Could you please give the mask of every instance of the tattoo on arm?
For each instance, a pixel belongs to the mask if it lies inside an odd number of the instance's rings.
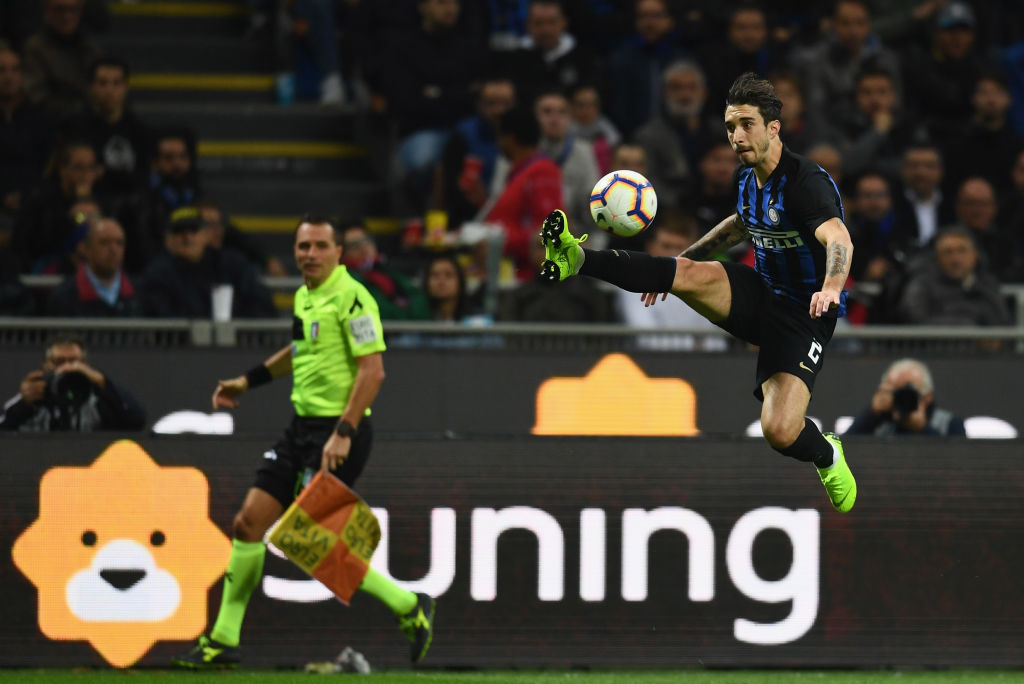
[[[847,249],[845,245],[837,243],[832,243],[828,246],[827,255],[827,266],[826,277],[839,276],[844,276],[848,275],[849,267],[849,258]]]
[[[703,260],[716,253],[737,244],[747,237],[748,233],[738,216],[733,215],[716,226],[692,245],[682,252],[679,256],[697,260]]]

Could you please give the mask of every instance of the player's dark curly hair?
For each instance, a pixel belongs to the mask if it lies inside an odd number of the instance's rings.
[[[775,91],[774,87],[770,81],[760,78],[752,72],[746,72],[737,78],[730,87],[726,101],[726,106],[745,105],[756,106],[763,119],[765,124],[780,119],[782,104]]]

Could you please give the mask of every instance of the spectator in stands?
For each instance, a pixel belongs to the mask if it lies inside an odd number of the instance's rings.
[[[623,169],[636,171],[646,177],[649,173],[647,161],[646,150],[638,144],[622,142],[613,149],[611,165],[613,170]]]
[[[1014,253],[1016,257],[1024,259],[1024,150],[1021,150],[1017,155],[1011,174],[1012,187],[1003,202],[1000,214],[1000,225],[1004,226],[1015,239]]]
[[[897,225],[905,226],[913,237],[913,248],[930,244],[940,228],[953,220],[952,203],[945,198],[941,189],[944,171],[942,155],[935,145],[928,143],[911,143],[904,152],[901,170],[902,190],[894,199]]]
[[[715,326],[687,305],[645,306],[640,295],[617,288],[615,292],[615,306],[619,320],[629,327],[648,329],[693,329],[714,330]],[[654,257],[676,257],[692,244],[697,236],[697,225],[695,219],[680,209],[659,212],[658,222],[643,234],[647,239],[645,251]],[[649,335],[641,337],[638,341],[641,347],[649,349],[700,350],[721,350],[726,348],[726,339],[720,336],[696,337],[692,335]]]
[[[152,147],[152,131],[127,105],[129,66],[126,61],[115,57],[102,57],[91,65],[88,91],[89,105],[84,112],[70,119],[64,127],[66,137],[91,141],[105,170],[101,183],[107,193],[122,197],[129,196],[139,191],[148,166],[148,156]]]
[[[806,156],[820,166],[830,175],[837,185],[842,193],[844,189],[843,176],[842,154],[840,150],[836,145],[826,142],[819,142],[814,145],[807,151]]]
[[[803,75],[808,108],[825,116],[830,122],[854,106],[856,76],[867,63],[886,69],[892,74],[900,74],[899,61],[896,55],[882,45],[881,41],[870,33],[871,12],[866,0],[837,0],[831,18],[831,31],[815,45],[794,57]]]
[[[936,238],[933,253],[933,259],[923,265],[906,287],[901,300],[901,308],[905,322],[914,324],[956,326],[988,326],[1009,324],[1010,318],[1006,303],[1001,295],[998,281],[979,262],[979,257],[972,233],[964,228],[954,227],[943,230]]]
[[[284,21],[279,21],[278,30],[290,29],[284,39],[287,43],[301,44],[308,52],[315,67],[319,82],[317,87],[320,105],[337,105],[343,103],[346,96],[341,70],[336,14],[340,4],[330,0],[295,0],[284,4]],[[287,97],[280,88],[295,87],[294,74],[287,72],[278,74],[278,94],[280,102],[287,104]],[[288,84],[288,78],[294,79]]]
[[[243,232],[229,220],[216,202],[208,198],[203,198],[197,204],[202,224],[208,232],[211,247],[218,248],[229,247],[243,254],[268,276],[286,276],[287,272],[281,260],[276,256],[267,253],[248,235]]]
[[[125,246],[125,233],[118,222],[111,218],[89,219],[87,235],[82,242],[83,262],[74,275],[66,278],[51,294],[47,309],[50,315],[64,317],[127,317],[140,315],[140,309],[133,283],[123,269]]]
[[[890,0],[890,2],[876,4],[871,27],[873,33],[889,47],[898,49],[910,44],[926,44],[936,20],[936,15],[950,0]]]
[[[574,35],[568,31],[568,23],[561,0],[529,0],[526,17],[526,34],[519,49],[509,52],[498,52],[498,70],[509,75],[520,87],[523,101],[532,101],[542,92],[555,89],[568,93],[581,84],[595,82],[597,78],[596,61],[589,49],[579,43]]]
[[[15,225],[11,246],[20,260],[22,272],[43,273],[73,273],[76,266],[72,259],[79,241],[85,236],[86,226],[82,212],[72,212],[74,205],[81,200],[94,201],[95,184],[103,173],[91,144],[85,141],[70,141],[57,152],[47,177],[27,195]]]
[[[471,306],[467,290],[465,275],[457,259],[451,254],[445,253],[436,255],[429,261],[425,270],[424,289],[430,307],[430,318],[435,321],[457,323],[461,322],[471,314]]]
[[[538,119],[541,132],[540,149],[560,167],[562,174],[564,206],[571,222],[586,222],[589,218],[589,196],[594,185],[600,177],[593,146],[587,141],[571,133],[571,118],[568,98],[560,91],[550,91],[539,96],[533,106]]]
[[[604,78],[607,87],[604,99],[609,116],[627,138],[638,128],[657,114],[662,100],[662,79],[666,67],[674,62],[689,58],[689,53],[682,47],[675,29],[675,21],[670,12],[667,0],[637,0],[635,4],[635,32],[610,57]]]
[[[0,431],[40,432],[118,430],[122,431],[141,430],[145,422],[145,411],[128,391],[86,361],[86,353],[83,343],[75,339],[63,337],[57,339],[48,346],[42,367],[27,374],[21,383],[19,394],[4,404],[0,416]]]
[[[430,316],[429,304],[425,295],[409,278],[387,264],[386,259],[378,251],[372,236],[360,223],[350,222],[342,231],[342,262],[354,279],[363,284],[377,302],[382,320],[428,320]]]
[[[699,158],[697,182],[692,205],[702,234],[717,225],[731,214],[736,213],[736,184],[733,179],[736,168],[736,155],[725,136],[718,135],[704,141]]]
[[[967,437],[964,421],[946,409],[936,406],[934,398],[935,388],[929,368],[917,359],[905,358],[893,362],[885,371],[869,405],[855,419],[844,434],[881,436],[922,436]]]
[[[501,225],[505,232],[504,252],[515,261],[527,278],[537,265],[530,263],[530,244],[537,241],[538,228],[553,208],[563,206],[562,172],[558,165],[540,151],[540,125],[533,111],[524,107],[515,107],[499,116],[498,137],[499,148],[510,166],[506,184],[499,194],[492,194],[493,204],[486,209],[485,220]]]
[[[883,174],[868,171],[857,180],[852,202],[849,207],[847,223],[857,256],[851,268],[851,276],[857,285],[854,294],[868,307],[870,323],[898,323],[898,299],[904,279],[909,246],[914,239],[907,226],[899,224],[894,212],[890,184]]]
[[[20,56],[5,42],[0,40],[0,247],[10,239],[10,233],[16,216],[28,191],[42,179],[43,168],[49,155],[53,137],[43,112],[25,99]]]
[[[707,93],[703,72],[694,61],[680,61],[670,65],[664,72],[661,111],[635,131],[634,141],[644,147],[648,165],[649,179],[658,191],[659,206],[680,207],[691,195],[701,144],[707,138],[721,137],[724,132],[720,121],[715,119],[706,111]]]
[[[570,131],[575,136],[590,143],[593,147],[599,174],[603,175],[613,170],[611,166],[612,149],[621,142],[621,136],[617,128],[602,112],[599,90],[595,86],[584,84],[572,91],[571,100],[572,121]]]
[[[271,294],[261,281],[259,270],[240,253],[228,247],[218,249],[210,246],[210,234],[202,224],[198,210],[194,207],[182,207],[171,213],[165,237],[166,252],[155,257],[142,274],[139,290],[144,313],[149,316],[167,318],[212,318],[212,300],[214,287],[225,285],[231,286],[231,318],[267,318],[277,316]]]
[[[919,114],[931,123],[933,135],[939,136],[954,132],[959,127],[967,123],[971,115],[971,96],[986,65],[974,50],[975,28],[975,16],[970,6],[963,2],[953,1],[944,6],[937,16],[936,29],[932,43],[927,49],[919,46],[909,52],[906,59],[904,80],[907,84],[907,100],[915,105]]]
[[[472,39],[456,30],[460,7],[458,0],[417,0],[423,24],[418,29],[397,40],[383,57],[377,84],[382,89],[388,112],[396,125],[399,137],[394,180],[400,191],[398,210],[418,214],[424,206],[434,169],[452,127],[472,110],[473,101],[470,85],[480,72],[483,60]]]
[[[821,142],[835,144],[839,144],[839,136],[833,127],[826,123],[819,113],[806,110],[802,82],[793,71],[777,71],[770,78],[782,103],[781,116],[781,136],[788,148],[798,154],[805,154],[814,145]]]
[[[587,278],[571,279],[564,284],[574,281],[570,287],[551,287],[550,281],[541,277],[539,268],[535,268],[532,279],[507,292],[503,298],[498,317],[503,321],[565,323],[605,323],[613,321],[608,296],[597,287],[594,280]],[[544,260],[545,248],[539,240],[530,244],[532,264],[540,264]]]
[[[978,176],[964,181],[957,193],[955,209],[957,226],[965,228],[970,232],[987,268],[1000,280],[1019,280],[1024,273],[1024,264],[1014,250],[1014,236],[997,222],[998,205],[994,189],[988,181]]]
[[[155,133],[149,172],[147,192],[135,220],[138,225],[139,240],[133,245],[130,233],[127,259],[129,271],[134,272],[145,267],[146,263],[160,250],[164,242],[164,231],[171,214],[179,208],[193,206],[201,194],[196,163],[196,149],[194,133],[185,128],[167,128]]]
[[[448,215],[450,225],[457,227],[474,217],[487,200],[499,154],[497,139],[497,129],[498,117],[516,104],[516,90],[512,81],[504,77],[488,77],[481,85],[477,99],[477,113],[460,121],[446,143],[441,162],[441,172],[436,176],[435,199],[439,199]]]
[[[750,71],[764,78],[777,67],[779,60],[770,41],[767,19],[764,10],[754,4],[737,4],[730,13],[726,32],[725,41],[710,41],[701,53],[699,61],[703,67],[707,85],[708,101],[715,103],[724,103],[730,86],[737,75]]]
[[[982,177],[993,185],[998,195],[1002,195],[1009,191],[1011,186],[1011,170],[1019,151],[1024,150],[1024,142],[1011,126],[1007,116],[1012,104],[1005,76],[997,71],[988,71],[980,77],[974,90],[971,102],[973,113],[970,122],[964,127],[955,129],[948,138],[945,154],[950,161],[948,168],[949,183],[955,187],[965,179],[974,176]]]
[[[43,29],[29,38],[24,46],[24,66],[26,90],[30,101],[42,107],[52,119],[58,121],[84,110],[87,102],[88,66],[101,55],[100,45],[81,27],[84,0],[44,0]]]
[[[849,109],[839,121],[840,129],[844,139],[843,154],[843,176],[855,178],[869,169],[876,169],[894,178],[899,172],[903,150],[913,139],[915,127],[906,119],[898,101],[898,97],[893,75],[885,69],[868,64],[856,75],[855,106]]]

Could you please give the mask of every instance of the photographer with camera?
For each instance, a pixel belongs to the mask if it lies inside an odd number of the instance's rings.
[[[934,385],[930,371],[924,363],[915,359],[905,358],[893,362],[885,372],[869,406],[858,415],[845,434],[853,434],[883,436],[900,435],[920,435],[950,437],[966,437],[964,421],[945,409],[936,407],[934,403]]]
[[[85,361],[86,354],[82,342],[69,338],[60,338],[50,344],[42,368],[29,372],[21,382],[20,393],[4,404],[0,417],[0,430],[30,432],[116,430],[140,430],[145,424],[145,410],[128,392]]]

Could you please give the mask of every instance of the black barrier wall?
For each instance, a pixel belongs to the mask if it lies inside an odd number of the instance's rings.
[[[847,452],[861,489],[855,511],[844,517],[831,510],[813,468],[774,454],[760,440],[523,438],[511,440],[381,440],[357,489],[378,512],[385,535],[374,565],[439,597],[438,629],[428,663],[441,667],[960,666],[1022,666],[1024,584],[1019,581],[1024,527],[1020,442],[848,441]],[[269,442],[250,438],[164,437],[140,442],[153,460],[97,460],[111,442],[101,437],[8,437],[0,440],[6,468],[0,491],[4,507],[0,544],[13,551],[0,564],[0,667],[103,666],[130,636],[142,665],[161,666],[207,623],[220,600],[219,580],[194,570],[222,564],[230,521]],[[346,609],[283,560],[269,554],[263,583],[255,593],[243,633],[243,659],[248,666],[294,666],[331,657],[347,644],[363,652],[376,667],[403,667],[407,648],[386,608],[359,594]],[[134,569],[179,588],[177,605],[158,590],[135,598],[131,591],[112,592],[123,612],[99,617],[88,603],[66,610],[80,596],[71,589],[92,577]],[[131,500],[131,515],[112,514]]]
[[[529,434],[537,422],[536,399],[543,382],[555,376],[584,377],[604,358],[602,354],[551,351],[535,355],[502,351],[393,349],[385,353],[386,380],[374,407],[375,425],[380,433],[422,436],[452,432],[462,435]],[[187,349],[174,351],[100,350],[90,353],[90,361],[134,392],[148,411],[150,427],[173,413],[194,412],[188,422],[192,431],[205,424],[210,432],[223,428],[225,423],[206,418],[217,379],[235,376],[268,356],[266,351],[223,349]],[[645,353],[631,354],[640,371],[653,378],[681,378],[693,387],[696,403],[696,428],[705,435],[741,435],[759,418],[760,405],[753,397],[755,358],[754,354]],[[1005,422],[1018,432],[1024,428],[1020,390],[1024,385],[1024,365],[1014,358],[942,358],[926,359],[935,378],[937,404],[965,418],[987,416]],[[837,355],[827,358],[808,412],[832,430],[842,416],[855,416],[869,401],[885,368],[894,358],[853,358]],[[274,433],[288,420],[290,381],[282,379],[243,398],[241,406],[231,414],[235,433]],[[40,364],[42,351],[7,351],[0,367],[0,401],[15,395],[25,374]],[[577,395],[585,416],[589,407],[613,405],[619,413],[631,413],[644,397],[619,393],[604,398],[589,392]]]

